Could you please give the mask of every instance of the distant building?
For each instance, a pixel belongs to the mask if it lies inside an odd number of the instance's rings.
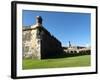
[[[63,50],[67,53],[75,53],[86,52],[90,51],[91,48],[89,47],[77,46],[72,46],[69,40],[69,46],[67,47],[63,47]]]
[[[31,26],[27,28],[23,28],[22,37],[23,37],[22,41],[23,51],[23,58],[29,58],[38,59],[42,59],[52,57],[57,56],[61,54],[62,54],[63,50],[62,45],[61,47],[61,42],[47,31],[43,26],[42,24],[42,20],[41,16],[37,16],[36,19],[36,24]]]

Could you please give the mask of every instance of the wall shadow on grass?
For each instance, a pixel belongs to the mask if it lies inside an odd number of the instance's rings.
[[[62,54],[52,55],[54,56],[51,55],[50,57],[50,55],[46,58],[44,59],[55,59],[59,58],[57,59],[61,58],[72,57],[73,57],[85,55],[91,55],[91,51],[90,50],[88,51],[82,51],[78,53],[68,53],[64,51],[63,52]]]

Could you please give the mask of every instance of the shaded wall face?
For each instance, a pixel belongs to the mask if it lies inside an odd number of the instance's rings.
[[[52,58],[60,55],[61,53],[62,55],[62,50],[61,43],[56,40],[53,36],[49,35],[47,35],[43,30],[41,33],[41,57],[44,58]]]

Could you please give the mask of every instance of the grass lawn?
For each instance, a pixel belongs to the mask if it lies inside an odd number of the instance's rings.
[[[23,69],[34,69],[39,68],[37,69],[42,68],[55,68],[68,67],[77,67],[86,66],[90,66],[91,64],[90,60],[91,62],[90,55],[83,55],[83,56],[69,57],[65,58],[51,59],[36,60],[28,59],[23,59],[23,61],[22,65]]]

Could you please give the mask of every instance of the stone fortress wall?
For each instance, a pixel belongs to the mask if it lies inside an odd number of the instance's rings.
[[[60,41],[58,40],[52,35],[47,31],[43,29],[41,31],[41,52],[42,58],[47,58],[57,56],[63,54],[63,51],[62,46]]]
[[[36,20],[36,24],[34,25],[29,28],[25,28],[25,30],[23,27],[22,37],[23,37],[22,41],[23,51],[23,58],[29,58],[38,59],[42,59],[52,57],[57,56],[61,54],[62,54],[63,50],[61,44],[61,42],[54,37],[54,36],[50,34],[51,33],[47,31],[42,25],[42,18],[39,16],[37,16]]]

